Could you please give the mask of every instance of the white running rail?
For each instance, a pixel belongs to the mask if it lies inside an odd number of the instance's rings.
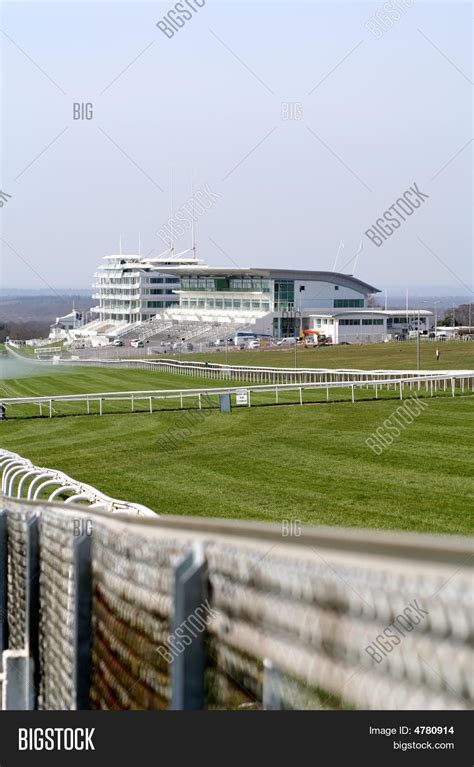
[[[31,461],[17,454],[0,448],[0,471],[1,491],[4,496],[32,500],[62,501],[66,504],[73,503],[84,503],[89,508],[111,512],[118,512],[141,516],[154,517],[158,516],[152,510],[142,505],[112,498],[89,485],[73,479],[65,473],[52,469],[35,466]],[[46,496],[43,494],[47,490]]]
[[[299,382],[248,386],[216,387],[154,390],[117,391],[76,394],[6,398],[0,398],[0,407],[6,408],[7,417],[14,414],[11,409],[17,406],[38,405],[40,417],[46,413],[51,419],[55,412],[54,404],[67,403],[84,403],[86,414],[91,414],[91,403],[98,403],[98,414],[102,416],[104,402],[128,402],[132,413],[138,401],[146,400],[151,414],[155,400],[177,400],[179,409],[183,409],[185,400],[194,399],[194,407],[202,408],[203,404],[218,407],[218,397],[222,394],[234,395],[244,391],[248,394],[248,408],[255,404],[254,395],[273,392],[275,405],[280,403],[279,396],[285,392],[299,392],[299,405],[305,404],[303,395],[304,391],[322,390],[326,392],[326,400],[330,400],[330,392],[334,390],[347,389],[351,396],[352,403],[357,402],[356,391],[362,389],[372,391],[375,400],[383,390],[393,390],[401,401],[412,392],[424,391],[426,395],[435,396],[441,392],[450,393],[453,398],[457,389],[460,394],[472,393],[474,380],[463,372],[452,372],[448,374],[424,375],[416,377],[385,378],[366,380],[354,379],[304,383]],[[214,403],[209,404],[211,397],[215,398]]]

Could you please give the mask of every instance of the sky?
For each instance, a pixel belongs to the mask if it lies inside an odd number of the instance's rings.
[[[175,211],[190,199],[192,172],[195,188],[210,190],[211,204],[196,217],[197,255],[209,264],[329,270],[351,273],[383,290],[446,295],[471,295],[473,286],[472,223],[472,3],[404,1],[405,9],[382,28],[374,26],[374,15],[384,3],[208,0],[170,37],[156,26],[174,5],[170,2],[20,2],[3,2],[0,40],[2,56],[1,191],[0,223],[2,235],[0,288],[88,288],[103,255],[119,252],[137,254],[157,256],[165,248],[157,233],[170,216],[171,172]],[[379,247],[364,232],[415,183],[424,200]],[[74,119],[74,103],[92,103],[92,119]],[[176,243],[177,250],[190,247],[188,231]]]

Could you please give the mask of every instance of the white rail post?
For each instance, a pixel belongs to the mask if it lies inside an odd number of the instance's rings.
[[[454,376],[451,380],[452,396],[453,398],[455,395],[455,380]]]
[[[88,396],[87,398],[87,413],[89,416],[90,412],[90,401]]]
[[[152,406],[152,398],[150,395],[149,400],[149,409],[150,415],[153,411]]]
[[[351,387],[351,391],[352,403],[356,402],[355,401],[354,386],[352,383]]]
[[[49,403],[49,417],[52,418],[52,401],[50,398]]]
[[[302,388],[301,386],[299,389],[300,405],[303,405]]]
[[[251,405],[251,392],[252,391],[248,390],[248,406],[250,409]]]
[[[134,412],[134,396],[132,392],[131,397],[131,412]]]
[[[99,415],[102,416],[102,398],[99,398]]]
[[[403,384],[401,380],[400,381],[399,385],[400,393],[400,400],[403,400]]]

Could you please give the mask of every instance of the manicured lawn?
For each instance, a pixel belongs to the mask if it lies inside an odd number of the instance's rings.
[[[472,531],[472,508],[474,492],[472,465],[472,428],[474,397],[430,398],[427,409],[378,457],[366,445],[364,440],[392,414],[399,401],[339,403],[234,409],[229,415],[209,410],[206,417],[188,413],[189,422],[185,425],[182,412],[164,412],[66,418],[12,420],[0,424],[0,445],[31,459],[36,464],[61,469],[111,495],[145,504],[162,514],[183,514],[274,521],[292,520],[304,523],[467,534]],[[114,371],[83,369],[2,383],[9,389],[25,394],[65,392],[66,383],[71,392],[134,388],[199,385],[198,379],[166,376],[140,371]],[[161,447],[169,429],[177,436],[169,453]]]
[[[126,369],[107,369],[100,367],[77,366],[68,368],[58,365],[41,366],[14,360],[12,372],[15,377],[0,379],[0,389],[5,397],[47,396],[52,395],[121,391],[195,388],[222,385],[222,382],[210,380],[206,378],[190,377],[177,374],[158,373],[153,371]]]
[[[118,368],[107,369],[102,367],[45,365],[10,358],[2,362],[6,372],[16,377],[0,379],[0,395],[6,398],[15,397],[68,395],[136,391],[145,393],[135,397],[133,406],[134,412],[149,411],[149,398],[145,391],[235,387],[239,385],[238,380],[218,380],[178,374],[136,369]],[[348,387],[332,389],[327,393],[325,388],[305,391],[302,396],[305,403],[324,403],[327,395],[332,402],[351,401],[351,391]],[[53,402],[53,416],[74,415],[83,415],[87,413],[87,404],[83,402]],[[7,406],[7,418],[37,417],[41,414],[37,404]],[[132,408],[129,398],[111,400],[103,399],[103,414],[130,413]],[[163,397],[153,398],[152,410],[175,410],[181,407],[180,399]],[[276,400],[275,392],[251,393],[252,405],[273,405]],[[278,404],[293,404],[299,402],[299,391],[278,392]],[[389,391],[378,389],[379,399],[390,399],[395,403],[399,398],[398,387]],[[356,400],[373,399],[375,395],[373,389],[358,388],[355,393]],[[183,408],[196,408],[198,404],[198,395],[183,396]],[[218,408],[218,396],[203,399],[202,406]],[[99,402],[94,400],[90,405],[91,414],[99,413]],[[43,416],[49,415],[49,404],[45,403],[41,412]],[[418,392],[419,396],[426,396],[430,393],[423,389]],[[449,386],[446,393],[439,391],[439,396],[450,396]]]
[[[302,367],[369,369],[416,369],[417,362],[416,353],[416,343],[405,341],[368,345],[330,346],[313,349],[297,349],[297,366]],[[420,343],[420,367],[427,370],[450,369],[474,369],[474,342],[465,342],[459,341],[434,343],[425,341]],[[245,365],[259,365],[294,367],[295,363],[294,347],[288,350],[274,350],[228,351],[228,364]],[[207,354],[193,353],[182,356],[182,360],[207,360],[222,363],[226,362],[226,352],[214,352]],[[440,349],[440,359],[437,363],[435,355],[436,348]]]

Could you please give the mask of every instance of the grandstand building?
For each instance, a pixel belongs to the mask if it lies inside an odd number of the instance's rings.
[[[110,255],[104,257],[105,264],[98,267],[95,278],[93,298],[98,300],[98,305],[91,307],[91,311],[101,322],[122,323],[142,322],[156,315],[158,310],[172,307],[179,302],[179,296],[174,292],[180,288],[180,277],[170,274],[163,274],[160,270],[160,266],[170,266],[172,262],[169,257],[153,260],[143,259],[137,256]],[[175,264],[196,264],[198,259],[175,260]]]
[[[300,336],[304,330],[326,336],[334,343],[362,343],[381,341],[406,330],[427,330],[431,312],[424,310],[389,310],[372,306],[371,298],[379,289],[351,275],[336,272],[262,268],[234,268],[209,266],[197,259],[192,248],[188,253],[175,256],[170,254],[153,259],[143,259],[138,256],[105,256],[105,263],[97,269],[94,296],[99,303],[91,309],[97,319],[80,330],[82,334],[101,336],[104,340],[118,338],[148,338],[173,328],[183,338],[230,335],[236,329],[275,338]]]
[[[179,306],[172,310],[172,316],[186,322],[197,322],[228,327],[231,323],[274,338],[298,335],[305,330],[327,335],[334,343],[348,342],[357,343],[382,341],[393,335],[408,330],[427,330],[431,311],[414,309],[408,311],[383,309],[369,306],[369,300],[379,289],[351,275],[334,272],[260,268],[219,268],[203,265],[189,266],[183,265],[178,268],[171,267],[163,269],[165,273],[170,269],[180,277]]]

